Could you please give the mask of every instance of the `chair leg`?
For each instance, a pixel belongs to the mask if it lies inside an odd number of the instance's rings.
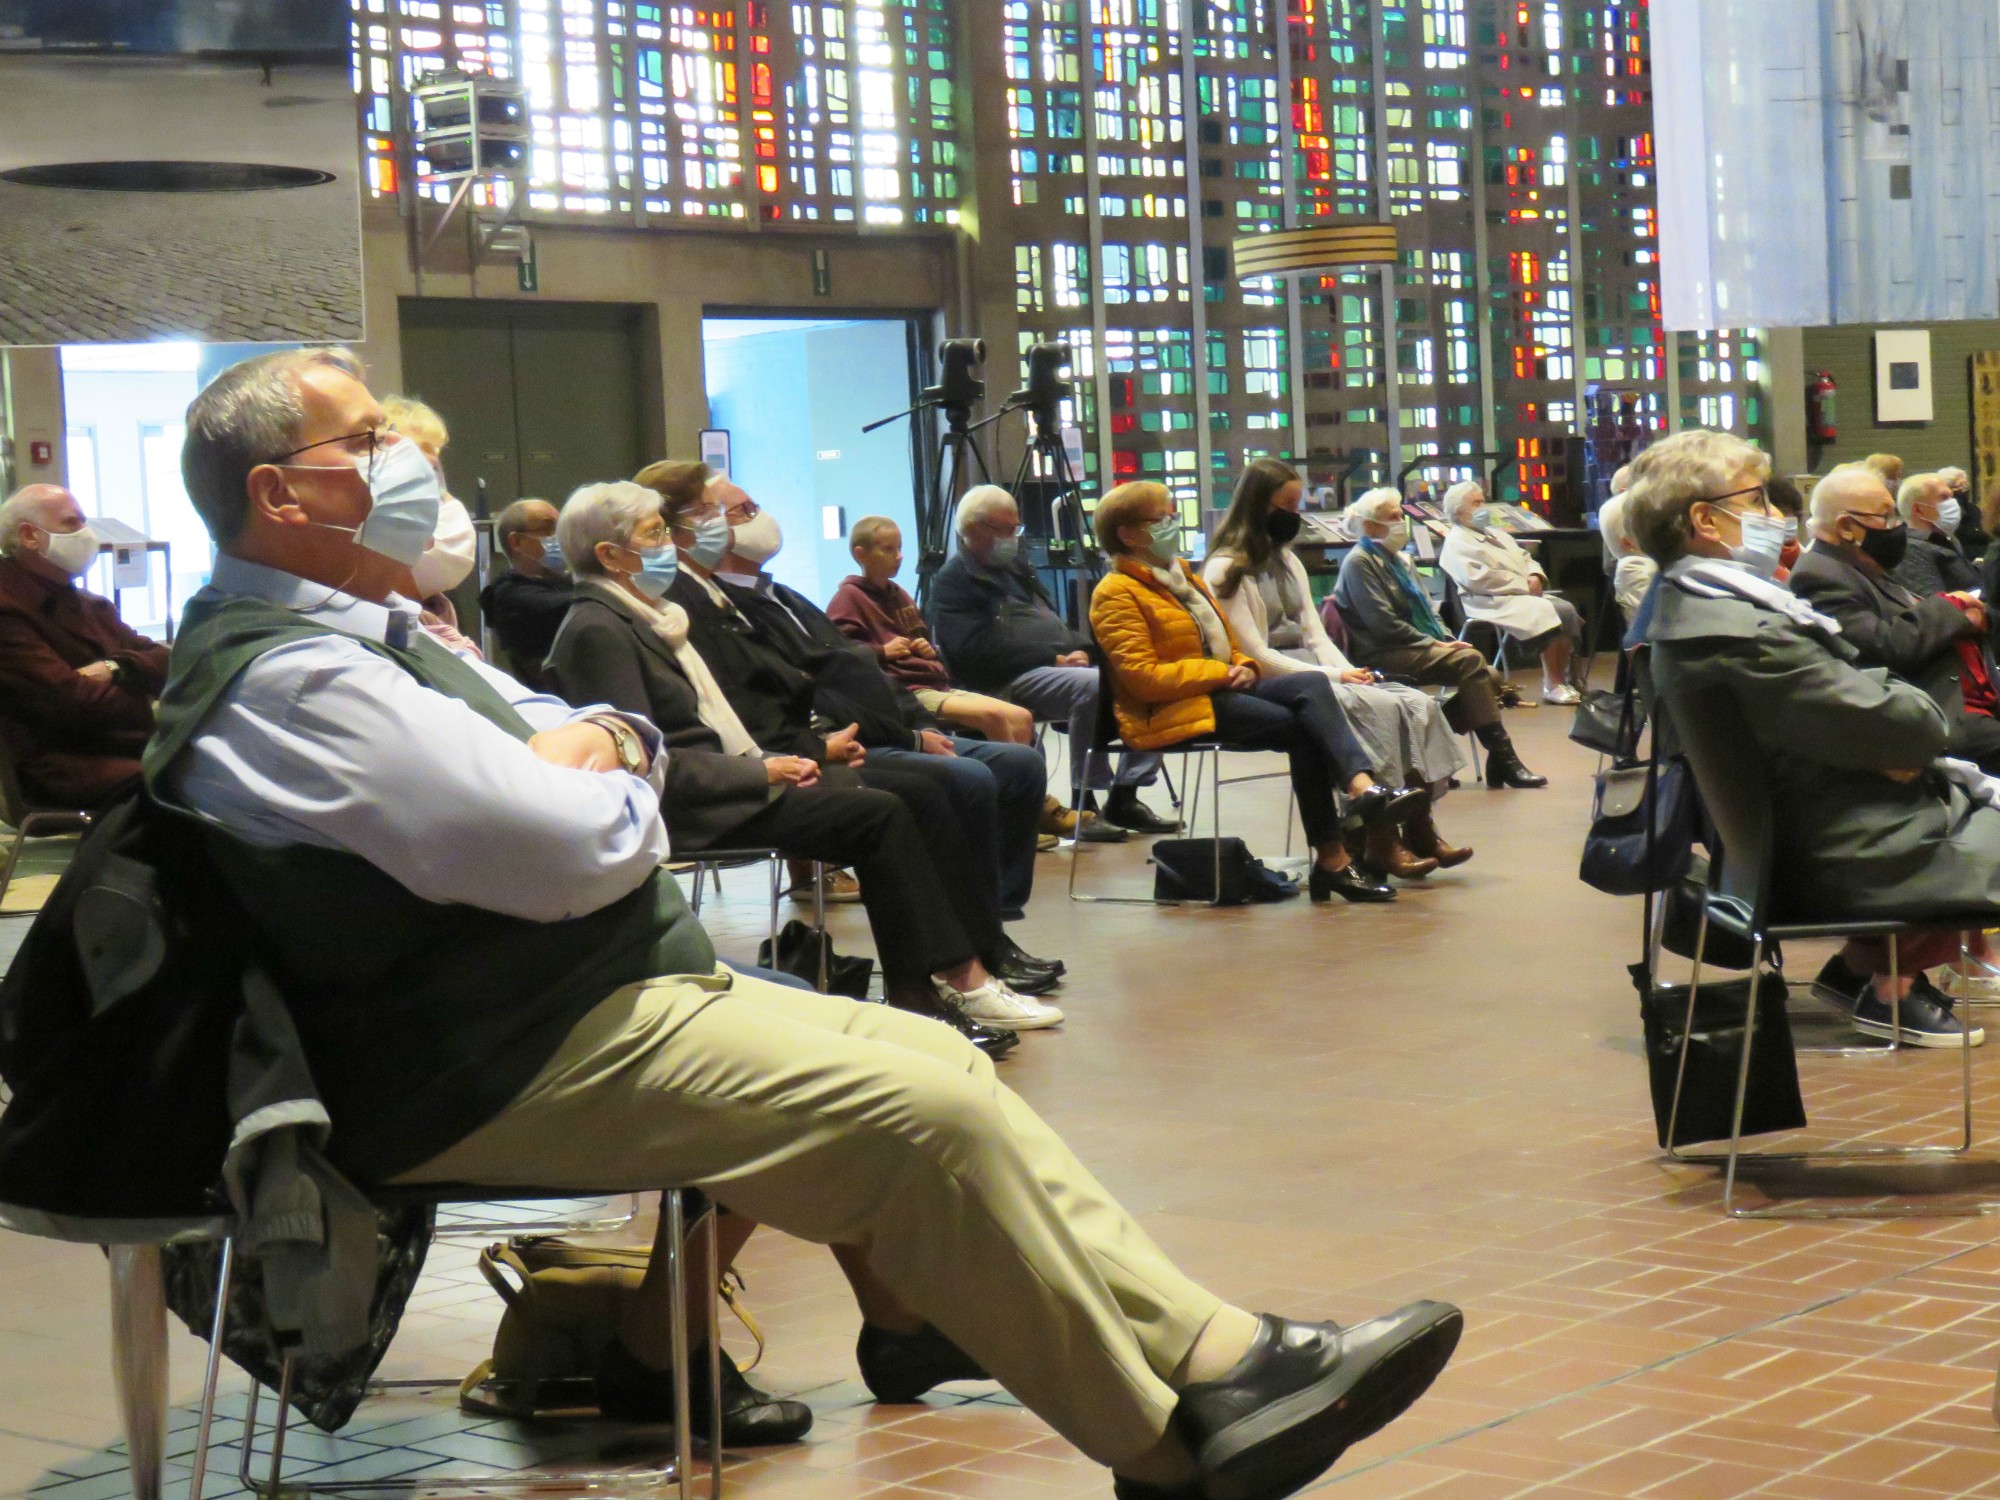
[[[718,1210],[712,1200],[704,1217],[704,1259],[713,1279],[704,1299],[708,1355],[707,1365],[711,1394],[721,1390],[720,1305],[721,1269],[718,1258]],[[723,1408],[720,1399],[712,1399],[708,1438],[710,1465],[708,1500],[720,1500],[723,1486]]]
[[[1211,905],[1218,906],[1222,904],[1222,864],[1220,822],[1220,779],[1221,751],[1219,745],[1212,748],[1209,753],[1210,769],[1211,840],[1213,854],[1212,897]]]
[[[683,1195],[679,1189],[665,1189],[662,1195],[662,1210],[667,1219],[667,1234],[662,1238],[669,1255],[669,1283],[674,1409],[674,1440],[679,1500],[689,1500],[691,1493],[692,1445],[691,1390],[688,1329],[685,1315],[686,1271],[683,1241],[685,1231]],[[720,1409],[719,1389],[711,1389],[711,1406]]]
[[[201,1500],[210,1448],[229,1304],[233,1283],[235,1241],[233,1237],[224,1239],[220,1253],[214,1314],[212,1319],[202,1398],[198,1422],[196,1447],[192,1456],[188,1500]],[[246,1469],[250,1442],[247,1424],[243,1440]]]
[[[159,1245],[110,1246],[109,1265],[112,1296],[112,1334],[114,1375],[135,1500],[160,1500],[167,1405],[167,1345],[162,1258]]]
[[[1752,1056],[1765,946],[1764,935],[1760,929],[1755,936],[1746,1004],[1743,1038],[1739,1061],[1739,1073],[1733,1105],[1731,1134],[1725,1178],[1724,1212],[1731,1217],[1737,1216],[1733,1201],[1734,1188],[1741,1151],[1741,1135]],[[1690,1027],[1692,1019],[1692,1004],[1690,1010]]]
[[[693,888],[689,905],[691,914],[699,923],[702,907],[705,884],[706,867],[698,861],[695,866]]]
[[[1667,1131],[1666,1149],[1670,1157],[1677,1154],[1676,1136],[1678,1115],[1693,1029],[1693,1022],[1701,977],[1708,920],[1708,909],[1705,901],[1699,918],[1686,1014]],[[1656,904],[1663,913],[1665,903],[1663,898]],[[1657,981],[1657,966],[1648,971]],[[1663,917],[1658,925],[1663,929]]]
[[[767,867],[769,874],[769,915],[767,936],[775,965],[779,926],[782,877],[785,865],[783,856],[774,851],[770,857]]]
[[[829,989],[828,952],[831,945],[826,939],[825,892],[827,868],[823,863],[814,862],[812,866],[814,901],[814,927],[818,937],[816,944],[818,971],[816,989],[824,995]]]
[[[28,835],[28,829],[35,819],[33,814],[24,815],[20,826],[15,829],[6,853],[4,866],[0,866],[0,900],[4,900],[21,853]]]

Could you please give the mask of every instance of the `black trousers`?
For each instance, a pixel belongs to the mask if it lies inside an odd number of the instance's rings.
[[[1222,690],[1211,695],[1219,740],[1241,748],[1284,750],[1289,756],[1291,780],[1308,840],[1317,846],[1338,838],[1340,822],[1334,795],[1358,774],[1376,772],[1324,675],[1313,671],[1262,679],[1249,690]]]
[[[893,794],[913,815],[918,836],[929,855],[928,867],[972,946],[972,952],[983,960],[995,952],[1002,933],[998,904],[998,866],[993,818],[982,820],[961,817],[950,781],[953,763],[941,757],[898,757],[893,764],[878,764],[871,754],[858,772],[861,785]],[[827,768],[825,774],[852,775],[843,768]],[[866,875],[856,866],[856,873],[866,887]]]
[[[1983,715],[1964,713],[1952,726],[1948,735],[1946,754],[1973,761],[1989,774],[2000,774],[2000,721]]]
[[[923,984],[931,974],[956,968],[977,954],[920,832],[918,816],[891,791],[851,785],[841,786],[787,787],[775,800],[724,836],[728,844],[770,845],[787,855],[854,869],[888,990]]]

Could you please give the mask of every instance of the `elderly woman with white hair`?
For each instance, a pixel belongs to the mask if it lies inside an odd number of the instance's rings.
[[[1128,751],[1115,771],[1103,755],[1090,752],[1100,711],[1100,677],[1087,636],[1068,625],[1020,549],[1021,517],[1013,495],[995,484],[972,487],[960,500],[954,518],[957,548],[935,576],[930,608],[939,651],[953,678],[970,690],[1003,698],[1030,710],[1038,720],[1067,724],[1080,839],[1091,842],[1121,840],[1130,832],[1153,834],[1174,831],[1178,822],[1159,816],[1139,801],[1138,789],[1158,777],[1160,756]],[[1090,817],[1092,792],[1106,792],[1100,818]]]
[[[1621,492],[1615,494],[1600,507],[1598,514],[1599,528],[1607,558],[1607,570],[1611,577],[1614,600],[1628,625],[1636,620],[1645,597],[1657,575],[1657,565],[1641,551],[1631,535],[1627,521],[1625,495]]]
[[[1897,489],[1896,506],[1908,529],[1909,540],[1903,556],[1889,574],[1895,581],[1919,597],[1980,588],[1980,565],[1968,555],[1958,535],[1964,512],[1944,472],[1908,475]]]
[[[634,482],[588,485],[574,492],[560,511],[556,539],[577,583],[576,597],[551,650],[549,666],[570,702],[601,702],[652,721],[669,747],[662,811],[676,849],[693,852],[722,845],[769,846],[788,856],[852,867],[858,876],[890,1003],[926,1013],[937,1009],[933,975],[958,996],[982,1000],[984,987],[997,985],[977,957],[982,941],[992,941],[998,926],[990,912],[977,911],[965,883],[941,877],[912,809],[892,791],[863,787],[848,767],[761,749],[690,639],[687,613],[665,595],[680,565],[656,491]]]
[[[1501,720],[1501,697],[1505,682],[1474,645],[1453,639],[1438,617],[1422,583],[1404,553],[1411,532],[1397,491],[1378,487],[1363,494],[1345,513],[1346,530],[1357,541],[1342,560],[1333,595],[1349,634],[1349,653],[1355,661],[1397,679],[1421,685],[1450,687],[1455,690],[1443,704],[1446,719],[1456,732],[1473,734],[1488,753],[1486,776],[1490,787],[1540,788],[1548,781],[1523,765]]]
[[[1571,662],[1584,634],[1580,615],[1566,599],[1547,591],[1545,570],[1506,533],[1493,527],[1485,490],[1477,481],[1465,480],[1451,486],[1444,495],[1443,508],[1451,527],[1439,552],[1439,567],[1456,582],[1467,620],[1487,623],[1541,657],[1543,674],[1542,699],[1550,704],[1575,705],[1580,695],[1570,680]]]

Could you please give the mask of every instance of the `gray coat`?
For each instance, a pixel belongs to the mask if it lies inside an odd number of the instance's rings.
[[[1924,596],[1980,588],[1980,567],[1966,552],[1958,538],[1938,532],[1919,534],[1913,528],[1904,558],[1889,576],[1916,596]]]
[[[1925,692],[1879,668],[1859,668],[1847,643],[1745,599],[1707,599],[1665,576],[1660,581],[1651,634],[1653,678],[1673,715],[1685,725],[1702,713],[1729,716],[1724,728],[1749,734],[1740,754],[1760,759],[1771,789],[1777,838],[1775,916],[1849,915],[1912,918],[1988,904],[2000,907],[2000,811],[1974,807],[1962,792],[1929,771],[1907,783],[1882,772],[1926,766],[1945,749],[1945,717]]]

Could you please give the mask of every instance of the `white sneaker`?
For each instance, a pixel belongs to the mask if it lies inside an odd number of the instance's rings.
[[[1065,1015],[1059,1008],[1016,993],[1001,980],[989,979],[987,983],[967,991],[958,991],[939,981],[939,989],[955,1000],[969,1018],[986,1025],[1021,1031],[1049,1028],[1062,1024]]]
[[[1544,687],[1541,695],[1544,702],[1553,705],[1575,705],[1581,701],[1581,696],[1575,687],[1563,684],[1553,688]]]
[[[1949,996],[1980,1002],[2000,1002],[2000,969],[1983,959],[1972,957],[1968,963],[1969,979],[1962,979],[1956,964],[1944,965],[1931,971],[1932,981]]]

